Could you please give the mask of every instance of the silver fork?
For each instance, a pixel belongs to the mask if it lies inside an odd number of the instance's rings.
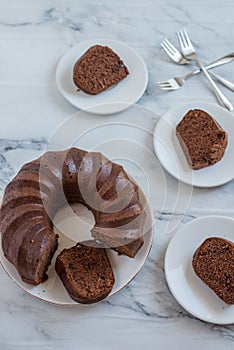
[[[206,69],[201,63],[197,57],[196,54],[195,50],[185,30],[181,30],[177,33],[181,47],[183,54],[186,58],[191,60],[195,62],[197,65],[204,73],[211,85],[220,104],[231,111],[233,110],[233,106],[231,104],[218,87],[213,80]]]
[[[176,90],[182,87],[185,82],[189,77],[193,76],[193,72],[190,73],[184,76],[179,77],[175,77],[164,81],[157,82],[158,86],[163,90],[171,91]]]
[[[161,44],[162,47],[169,57],[175,62],[180,65],[191,64],[192,62],[193,61],[189,60],[183,56],[182,55],[179,51],[169,40],[165,39],[164,39]],[[210,69],[230,62],[234,59],[234,52],[231,53],[220,58],[205,67],[206,69]],[[180,77],[175,77],[176,82],[171,86],[172,88],[175,84],[175,89],[177,89],[181,87],[187,79],[201,72],[201,69],[198,69],[184,76]],[[210,71],[208,72],[224,85],[231,90],[234,91],[234,83]],[[159,82],[159,86],[161,87],[161,83],[165,83],[166,81],[164,82]],[[175,83],[178,82],[179,86]]]

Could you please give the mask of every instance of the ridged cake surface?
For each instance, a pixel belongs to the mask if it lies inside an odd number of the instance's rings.
[[[142,235],[145,218],[145,214],[139,199],[138,187],[129,178],[122,166],[112,162],[100,153],[94,152],[88,152],[75,148],[57,152],[48,152],[39,158],[23,166],[15,177],[6,187],[3,197],[0,225],[3,252],[6,257],[16,268],[22,279],[27,283],[38,284],[46,279],[46,272],[58,245],[58,236],[52,231],[52,222],[54,214],[67,203],[77,202],[85,204],[93,213],[95,218],[95,224],[91,231],[93,237],[102,243],[104,247],[109,247],[122,254],[134,257],[144,242]]]

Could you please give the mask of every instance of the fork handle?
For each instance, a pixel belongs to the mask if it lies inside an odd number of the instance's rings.
[[[225,86],[231,90],[234,91],[234,83],[229,80],[226,79],[217,74],[210,70],[209,69],[209,74],[213,76],[220,82]],[[194,75],[196,75],[201,72],[201,69],[198,69],[190,73],[186,76],[186,79]],[[207,66],[204,68],[207,69]]]
[[[216,96],[219,102],[222,106],[226,108],[230,111],[234,110],[233,109],[233,107],[231,104],[218,87],[210,76],[205,67],[201,64],[199,60],[195,59],[196,62],[199,68],[203,71],[211,85],[212,86]]]
[[[220,58],[206,66],[205,68],[208,69],[220,66],[221,65],[228,63],[234,60],[234,52],[231,53]]]
[[[225,86],[229,88],[230,90],[234,91],[234,83],[226,79],[215,73],[211,71],[209,71],[209,74],[216,78],[219,81]]]
[[[220,58],[205,66],[205,69],[210,69],[228,63],[234,60],[234,52],[232,52]],[[231,90],[234,91],[234,83],[228,80],[223,78],[217,74],[213,73],[214,72],[210,70],[209,73],[209,74],[213,76],[225,86]],[[189,73],[188,78],[194,74],[195,75],[201,72],[201,69],[197,69],[190,75]]]
[[[234,52],[231,53],[220,58],[216,60],[205,66],[205,69],[211,69],[228,63],[234,60]],[[201,70],[202,69],[199,69],[194,71],[194,74],[198,74]]]
[[[206,69],[209,69],[217,67],[228,63],[234,60],[234,52],[231,53],[220,58],[216,60],[205,66]],[[198,74],[201,70],[201,69],[194,71],[194,74]]]

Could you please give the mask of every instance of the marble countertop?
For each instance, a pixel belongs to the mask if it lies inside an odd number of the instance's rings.
[[[147,0],[143,1],[89,0],[58,0],[33,2],[29,0],[1,0],[0,5],[0,86],[1,116],[0,141],[0,192],[23,163],[40,155],[43,151],[48,139],[57,126],[76,111],[60,94],[55,84],[55,71],[57,62],[64,52],[76,43],[96,37],[120,40],[132,46],[142,55],[147,65],[149,73],[149,81],[147,89],[139,104],[161,114],[173,106],[182,102],[197,101],[216,103],[216,100],[203,76],[194,77],[180,90],[170,93],[163,92],[157,86],[157,81],[188,72],[190,67],[177,67],[167,58],[160,48],[160,41],[166,37],[176,42],[175,31],[183,27],[191,33],[202,60],[207,63],[234,50],[234,37],[231,35],[234,23],[233,15],[234,5],[232,0],[223,0],[221,7],[219,0],[199,0],[195,1],[177,0]],[[169,201],[165,210],[161,214],[155,228],[155,240],[149,257],[141,272],[127,288],[106,301],[94,306],[83,308],[60,307],[37,300],[17,287],[0,267],[0,350],[27,349],[83,349],[87,350],[124,349],[186,349],[234,349],[234,325],[219,326],[202,322],[189,315],[175,300],[168,289],[165,278],[163,261],[166,247],[173,233],[165,234],[165,230],[169,220],[180,221],[182,225],[196,217],[213,213],[234,217],[234,181],[220,187],[211,189],[193,189],[190,203],[186,211],[183,203],[174,212]],[[165,173],[169,192],[172,197],[176,194],[178,182]],[[233,68],[231,64],[215,70],[229,79]],[[234,104],[234,94],[223,87],[226,97]],[[184,185],[181,189],[185,199],[189,187]]]

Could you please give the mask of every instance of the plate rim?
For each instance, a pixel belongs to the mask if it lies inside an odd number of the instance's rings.
[[[142,56],[138,53],[136,49],[129,45],[124,42],[117,40],[105,38],[97,38],[95,39],[85,40],[77,43],[65,51],[58,61],[56,66],[55,77],[56,84],[58,89],[61,94],[66,100],[69,103],[76,108],[94,115],[103,115],[107,116],[113,114],[121,112],[130,107],[138,101],[143,95],[147,87],[148,83],[149,75],[147,66]],[[67,95],[61,87],[59,80],[59,70],[63,60],[64,60],[69,53],[72,49],[73,51],[80,46],[88,46],[83,50],[85,51],[89,48],[89,44],[90,45],[96,44],[103,44],[110,45],[110,47],[113,42],[113,45],[119,45],[126,49],[131,51],[137,57],[143,68],[145,77],[144,81],[144,85],[141,90],[141,93],[133,100],[135,101],[127,102],[114,101],[105,103],[105,102],[92,105],[88,108],[83,108],[82,105],[78,105],[70,100]],[[105,111],[106,112],[100,111],[95,111],[95,107],[96,108],[103,105],[112,105],[115,104],[122,106],[121,108],[116,108],[116,110],[111,112]],[[92,98],[93,94],[88,97]],[[115,50],[115,48],[112,49]]]
[[[234,226],[234,218],[223,215],[217,215],[211,214],[213,215],[207,215],[199,217],[193,219],[187,223],[182,227],[176,231],[172,238],[170,240],[166,248],[165,256],[164,257],[164,261],[165,275],[168,287],[172,295],[179,305],[191,315],[196,318],[203,321],[211,324],[224,325],[228,325],[234,323],[234,314],[233,316],[233,320],[231,321],[220,321],[216,319],[210,319],[202,316],[201,317],[199,313],[193,311],[188,307],[186,305],[178,296],[176,293],[170,278],[170,273],[168,269],[168,263],[169,249],[170,245],[174,243],[178,237],[179,234],[184,233],[188,230],[189,226],[194,225],[196,225],[198,221],[199,222],[213,220],[222,220],[227,221],[233,224]],[[214,237],[223,237],[223,235],[215,234],[214,233]],[[204,287],[210,288],[209,287],[204,284]],[[203,242],[205,238],[201,238]],[[207,235],[206,238],[211,237]],[[191,259],[192,261],[192,257],[191,255]],[[230,307],[232,306],[231,304]]]
[[[153,134],[153,144],[156,155],[160,163],[163,167],[172,177],[185,184],[188,185],[199,188],[213,188],[224,185],[225,184],[233,180],[234,178],[234,173],[231,177],[231,175],[227,178],[221,182],[217,182],[213,184],[210,185],[206,183],[200,183],[194,182],[194,180],[193,175],[195,170],[191,169],[191,181],[185,179],[178,176],[172,171],[171,172],[171,168],[167,167],[161,157],[156,144],[157,144],[158,141],[156,136],[157,134],[158,129],[163,121],[168,120],[167,115],[169,115],[171,112],[181,108],[195,109],[206,108],[208,109],[210,107],[214,108],[225,113],[230,113],[229,117],[233,117],[233,113],[231,113],[219,106],[214,103],[209,103],[197,100],[198,101],[193,101],[179,104],[179,105],[168,109],[165,113],[162,114],[155,127]]]

